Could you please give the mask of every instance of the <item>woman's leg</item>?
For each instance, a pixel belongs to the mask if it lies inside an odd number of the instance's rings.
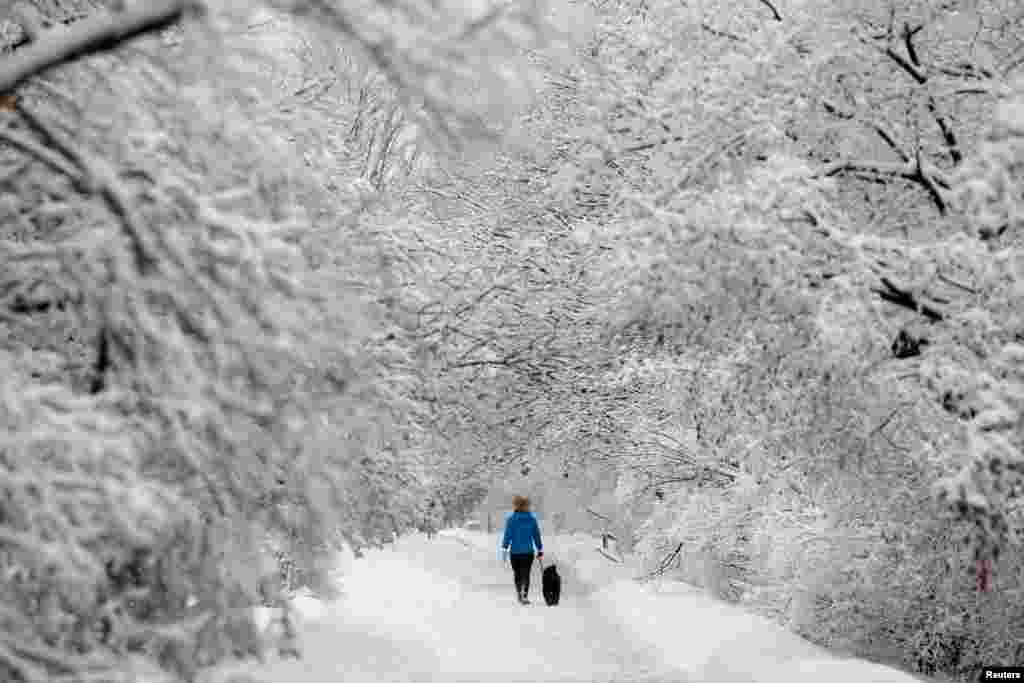
[[[517,597],[521,597],[525,594],[525,590],[524,586],[528,585],[529,573],[529,568],[532,561],[532,554],[517,554],[510,554],[510,562],[512,566]]]
[[[514,583],[517,597],[521,597],[522,593],[521,588],[522,579],[521,560],[521,556],[518,554],[510,554],[509,557],[510,562],[513,572]]]
[[[524,564],[523,572],[522,595],[524,599],[528,597],[531,570],[534,559],[534,555],[532,552],[524,556],[523,566]]]

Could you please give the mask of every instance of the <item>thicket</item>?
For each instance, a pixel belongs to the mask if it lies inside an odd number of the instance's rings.
[[[437,7],[435,17],[400,25],[372,4],[359,12],[314,3],[269,7],[254,3],[107,3],[71,0],[4,4],[0,129],[0,297],[2,410],[0,448],[0,678],[6,681],[192,680],[226,658],[259,655],[269,646],[252,622],[254,604],[284,604],[279,570],[295,566],[301,582],[323,592],[330,554],[343,542],[359,550],[421,525],[432,498],[445,518],[460,519],[482,496],[480,476],[459,443],[432,428],[418,329],[393,302],[405,265],[394,262],[401,226],[379,191],[399,173],[417,170],[417,149],[482,138],[473,104],[456,100],[449,88],[486,71],[486,51],[474,42],[462,7]],[[457,74],[415,39],[392,50],[376,45],[380,25],[405,37],[444,24],[435,46],[463,67]],[[492,30],[484,41],[491,52],[500,42]],[[400,160],[384,175],[384,161]]]
[[[604,525],[646,554],[651,573],[673,573],[772,616],[826,647],[925,673],[968,679],[985,661],[1016,661],[1021,655],[1019,509],[1021,277],[1020,11],[1004,3],[800,3],[747,5],[621,2],[590,5],[590,32],[568,64],[548,65],[545,89],[521,124],[534,146],[509,146],[487,173],[465,169],[454,196],[486,237],[492,278],[476,288],[483,303],[446,323],[462,336],[445,347],[479,400],[471,413],[504,452],[494,458],[508,477],[497,490],[537,490],[549,525],[591,505],[613,518]],[[534,290],[532,307],[520,302],[513,278]]]
[[[569,176],[573,191],[601,189],[605,209],[580,236],[609,252],[601,278],[613,313],[600,321],[618,358],[603,395],[584,415],[609,443],[591,458],[617,467],[623,526],[631,527],[652,573],[672,573],[764,612],[832,649],[966,681],[986,661],[1017,661],[1021,654],[1020,570],[1021,292],[1020,12],[998,4],[945,7],[787,4],[778,20],[722,4],[680,10],[667,4],[622,4],[604,13],[585,68],[574,79],[578,98],[593,104],[579,147],[589,149],[580,174]],[[657,511],[639,526],[633,511],[653,504]]]

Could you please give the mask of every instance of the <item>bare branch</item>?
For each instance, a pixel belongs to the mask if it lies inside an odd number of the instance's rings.
[[[733,136],[720,146],[713,147],[696,159],[691,162],[680,176],[678,180],[673,183],[671,187],[665,190],[656,197],[654,204],[659,206],[667,201],[677,192],[684,190],[699,170],[715,160],[715,158],[728,152],[745,141],[750,131],[745,130]]]
[[[922,66],[912,40],[914,35],[921,30],[922,26],[912,29],[905,23],[902,34],[909,58],[904,57],[895,50],[891,45],[885,49],[885,53],[901,68],[906,72],[920,85],[928,83],[929,79]],[[939,129],[954,164],[959,164],[962,159],[958,141],[952,127],[944,115],[940,113],[934,96],[929,94],[927,100],[927,106]],[[938,197],[933,192],[933,198]]]
[[[925,172],[921,156],[921,151],[919,147],[915,152],[915,172],[910,178],[924,187],[932,199],[940,214],[946,215],[947,207],[944,195],[938,186],[941,184],[948,187],[944,180],[940,179],[938,181],[929,174]]]
[[[847,172],[862,172],[901,177],[914,180],[916,169],[913,163],[900,163],[876,161],[865,161],[843,160],[827,164],[819,174],[823,176],[832,176]]]
[[[944,282],[964,291],[974,295],[978,294],[978,290],[976,289],[954,280],[943,274],[939,273],[937,277]]]
[[[939,128],[952,160],[954,164],[959,164],[962,160],[962,155],[959,149],[959,142],[952,128],[949,124],[945,117],[938,112],[937,105],[934,97],[929,96],[927,106]]]
[[[680,541],[674,550],[669,553],[659,562],[658,567],[648,574],[647,577],[650,578],[664,574],[672,564],[678,560],[684,544]]]
[[[899,66],[919,84],[924,85],[928,80],[927,75],[918,67],[913,64],[906,58],[901,55],[892,47],[885,48],[885,54],[895,61]]]
[[[34,157],[70,179],[76,185],[84,182],[84,177],[81,172],[59,155],[28,137],[10,128],[0,128],[0,139]]]
[[[910,28],[909,24],[905,23],[903,29],[903,35],[904,43],[911,61],[913,65],[920,67],[921,63],[915,47],[913,43],[913,37],[925,27],[921,24],[913,29]]]
[[[910,291],[895,284],[890,278],[882,277],[881,282],[884,288],[873,288],[871,289],[883,299],[889,302],[916,312],[935,322],[941,321],[946,317],[943,313],[922,302]]]
[[[1006,87],[998,84],[987,84],[989,85],[977,84],[968,85],[964,85],[954,86],[944,90],[936,92],[934,97],[939,98],[960,96],[967,95],[979,95],[997,98],[1006,95],[1008,91]]]
[[[715,28],[704,22],[700,25],[703,29],[715,36],[728,39],[737,42],[744,42],[742,38],[735,34]]]
[[[17,108],[25,121],[47,141],[59,149],[67,158],[72,159],[81,170],[80,174],[70,176],[77,180],[83,191],[100,196],[111,210],[120,220],[125,232],[132,244],[136,266],[143,275],[154,267],[156,262],[151,250],[148,246],[142,225],[133,208],[127,194],[120,185],[114,171],[102,160],[91,158],[84,152],[72,144],[50,125],[23,104],[19,103]]]
[[[98,332],[97,349],[96,358],[92,366],[92,376],[89,391],[90,394],[98,394],[105,390],[107,384],[106,380],[107,372],[111,365],[110,342],[110,335],[105,326]]]
[[[636,144],[622,149],[622,153],[634,153],[651,149],[661,145],[684,141],[688,137],[683,135],[676,135],[678,136],[665,137],[657,140]]]
[[[895,153],[905,162],[909,162],[910,158],[897,143],[894,136],[890,132],[874,121],[862,120],[862,122],[872,128]],[[825,98],[822,103],[826,111],[840,118],[848,120],[861,120],[857,114],[850,112],[842,111],[837,104]]]
[[[871,173],[899,177],[912,181],[922,186],[928,193],[939,212],[944,215],[948,210],[944,188],[948,187],[948,180],[934,168],[925,169],[918,152],[918,157],[914,162],[906,163],[899,163],[876,161],[864,161],[844,160],[831,163],[825,166],[819,175],[824,176],[833,176],[842,173]]]
[[[428,186],[424,184],[419,184],[416,189],[447,199],[460,201],[470,205],[479,210],[485,212],[491,212],[492,210],[480,203],[462,194],[454,194],[443,192],[436,188]]]
[[[525,358],[507,357],[509,358],[491,360],[485,359],[464,361],[459,363],[454,363],[448,366],[447,369],[462,369],[481,366],[514,368],[522,365],[527,362]]]
[[[774,20],[781,22],[783,19],[777,8],[775,6],[770,0],[760,0],[761,4],[762,4],[769,8],[772,13]]]
[[[995,77],[994,73],[986,68],[977,66],[967,62],[962,62],[957,65],[957,69],[943,66],[936,67],[937,71],[947,76],[958,78],[962,78],[991,79]]]
[[[895,408],[881,423],[871,430],[869,437],[879,434],[884,434],[883,431],[901,411],[908,407],[914,406],[913,402],[909,403],[906,403]]]
[[[69,27],[44,31],[27,47],[17,51],[0,65],[0,93],[12,91],[26,80],[51,68],[93,53],[112,49],[131,38],[169,26],[179,19],[187,8],[194,5],[188,0],[155,0],[150,2],[139,2],[129,8],[117,13],[103,13],[76,23]]]

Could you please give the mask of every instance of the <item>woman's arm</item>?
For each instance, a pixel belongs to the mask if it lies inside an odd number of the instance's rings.
[[[503,538],[502,545],[501,547],[504,549],[509,547],[511,540],[511,518],[508,518],[506,521]]]

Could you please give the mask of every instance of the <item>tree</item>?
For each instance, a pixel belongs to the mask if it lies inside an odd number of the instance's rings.
[[[350,224],[366,227],[371,208],[362,189],[335,195],[323,176],[310,169],[285,138],[259,119],[279,94],[272,79],[252,70],[257,63],[277,72],[291,69],[292,56],[246,45],[232,33],[251,19],[249,5],[185,14],[194,4],[169,2],[100,8],[82,3],[82,16],[25,16],[0,73],[0,91],[13,92],[18,109],[2,114],[3,208],[17,229],[4,235],[2,292],[5,335],[3,406],[7,426],[0,461],[10,493],[0,507],[6,640],[0,648],[2,678],[14,681],[52,680],[100,671],[106,680],[171,677],[187,680],[220,660],[262,650],[246,608],[260,599],[265,541],[287,551],[305,569],[315,569],[317,556],[343,539],[358,548],[413,526],[428,480],[422,439],[401,439],[412,389],[405,346],[387,331],[401,322],[399,312],[358,280],[388,288],[395,270],[385,259],[362,259],[387,253],[387,239],[362,229],[341,240],[324,217],[345,216]],[[478,119],[446,90],[425,94],[397,66],[415,64],[411,53],[374,51],[374,42],[334,9],[312,5],[288,7],[292,15],[315,9],[387,69],[410,112],[459,141]],[[489,16],[462,18],[487,34],[478,44],[465,34],[459,77],[484,67],[473,47],[496,43]],[[20,373],[77,355],[88,355],[79,382],[65,383],[60,373]],[[380,188],[382,161],[395,143],[377,140],[369,179]],[[77,350],[53,335],[68,330],[87,345]],[[41,357],[30,345],[40,336],[54,353]],[[324,259],[323,246],[339,248],[334,259]],[[451,502],[461,510],[469,490]],[[413,20],[394,31],[419,30]]]
[[[719,567],[721,595],[749,602],[821,640],[869,654],[884,631],[908,667],[963,672],[993,652],[980,644],[983,631],[1012,632],[1012,609],[983,617],[974,605],[973,546],[983,557],[996,544],[980,462],[969,487],[979,527],[946,517],[931,488],[959,467],[959,436],[980,414],[972,378],[1013,334],[1016,317],[1004,306],[1017,246],[1001,204],[988,227],[963,233],[958,192],[983,123],[1018,64],[1014,14],[994,4],[977,7],[980,40],[999,65],[981,67],[952,16],[955,7],[909,6],[901,17],[871,6],[791,6],[778,11],[782,23],[733,5],[693,14],[671,4],[603,4],[597,35],[576,65],[552,76],[552,89],[529,119],[554,155],[532,158],[531,215],[562,215],[564,233],[552,223],[542,233],[562,263],[586,264],[590,308],[555,318],[588,345],[568,357],[554,356],[536,395],[519,379],[507,388],[531,409],[511,419],[511,433],[526,441],[512,456],[564,457],[567,450],[586,466],[614,462],[620,475],[622,500],[636,502],[652,493],[666,505],[640,538],[656,568],[671,552],[684,562],[704,551]],[[1005,588],[1018,580],[1007,561],[996,568]],[[552,264],[521,259],[533,278]],[[950,585],[950,598],[929,594],[928,584]],[[906,610],[883,609],[897,595]],[[992,185],[1013,187],[999,170]],[[939,623],[943,609],[958,617]],[[892,575],[926,578],[893,582]]]

